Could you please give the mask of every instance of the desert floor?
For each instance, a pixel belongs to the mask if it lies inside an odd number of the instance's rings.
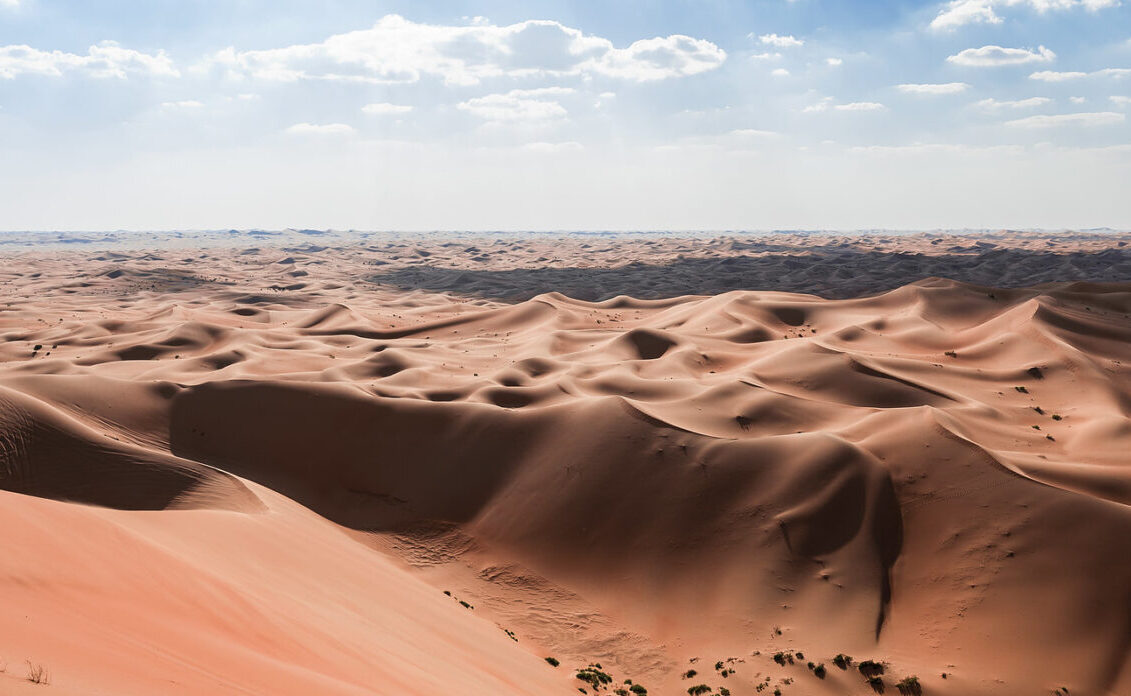
[[[1131,235],[1115,233],[823,234],[391,234],[224,232],[170,234],[4,234],[0,251],[0,694],[202,694],[594,694],[579,668],[606,694],[635,682],[658,696],[684,694],[702,683],[713,694],[1027,694],[1131,694],[1131,252]],[[884,670],[870,686],[866,659]]]

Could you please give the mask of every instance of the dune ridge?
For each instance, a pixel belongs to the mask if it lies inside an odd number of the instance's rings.
[[[766,680],[785,694],[872,693],[859,672],[832,666],[838,652],[885,662],[887,688],[914,674],[927,694],[1122,693],[1131,689],[1131,468],[1131,283],[1068,282],[1005,289],[930,277],[870,296],[841,299],[763,290],[644,299],[623,295],[590,301],[551,291],[516,303],[349,281],[366,270],[353,259],[334,264],[317,252],[204,250],[219,281],[173,272],[141,288],[126,267],[146,265],[139,252],[117,252],[122,274],[75,280],[72,252],[37,252],[39,272],[6,275],[12,299],[0,320],[0,508],[7,526],[0,660],[48,664],[59,693],[578,693],[574,669],[596,661],[619,680],[630,677],[657,694],[682,693],[699,682],[745,694]],[[302,271],[302,288],[271,289],[279,274]],[[33,689],[11,669],[0,678],[11,689]],[[808,660],[826,665],[824,679],[805,666]]]

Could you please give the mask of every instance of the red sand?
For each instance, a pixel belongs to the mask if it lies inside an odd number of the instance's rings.
[[[296,244],[293,234],[250,253],[237,243],[162,238],[140,245],[116,239],[81,247],[23,242],[4,252],[0,358],[0,649],[1,693],[117,694],[578,694],[575,669],[597,661],[616,683],[632,678],[654,694],[681,694],[699,683],[734,693],[824,694],[872,694],[855,662],[883,661],[886,689],[915,674],[924,694],[1131,694],[1131,284],[1059,283],[1005,290],[934,278],[903,285],[902,266],[939,266],[957,278],[982,273],[1008,286],[1077,278],[1131,280],[1118,237],[1003,234],[987,248],[961,237],[794,237],[713,240],[643,236],[592,239],[428,237]],[[664,299],[665,290],[722,282],[755,289]],[[850,259],[864,270],[842,280],[812,267]],[[826,296],[879,293],[851,300],[767,291],[806,284]],[[646,299],[602,296],[637,280]],[[50,674],[46,688],[26,679],[38,664]],[[838,652],[856,659],[847,671],[832,665]],[[802,652],[779,666],[773,654]],[[805,665],[824,664],[824,680]]]

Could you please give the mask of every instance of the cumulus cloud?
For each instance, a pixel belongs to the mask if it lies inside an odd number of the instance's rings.
[[[970,87],[969,84],[961,82],[952,82],[950,83],[922,84],[903,84],[897,85],[897,89],[905,93],[927,95],[946,95],[959,93],[964,91]]]
[[[989,98],[981,100],[975,103],[976,107],[986,111],[996,111],[1012,109],[1020,109],[1033,108],[1051,103],[1051,99],[1044,97],[1032,97],[1024,99],[999,101],[993,98]]]
[[[969,48],[948,57],[947,61],[958,65],[980,67],[990,67],[1016,65],[1038,62],[1050,62],[1056,58],[1056,53],[1040,45],[1036,51],[1019,48],[1005,48],[994,45],[988,45],[980,48]]]
[[[1053,115],[1040,115],[1007,121],[1004,125],[1012,127],[1031,128],[1044,128],[1068,125],[1091,126],[1111,125],[1124,122],[1126,115],[1116,112],[1084,112]]]
[[[1126,106],[1131,105],[1131,97],[1118,95],[1114,95],[1109,97],[1110,101],[1115,104],[1121,106]]]
[[[932,20],[930,27],[935,30],[950,31],[969,24],[1000,24],[1003,20],[994,9],[1001,7],[1026,6],[1042,14],[1051,10],[1061,11],[1082,8],[1092,11],[1118,6],[1121,0],[952,0],[942,6],[937,16]]]
[[[282,81],[323,80],[375,83],[410,83],[433,75],[452,85],[475,85],[485,78],[503,76],[518,77],[535,74],[569,75],[590,74],[644,82],[691,75],[718,68],[725,60],[726,52],[711,42],[682,35],[643,39],[619,49],[609,40],[548,20],[531,20],[501,27],[481,20],[465,26],[418,24],[397,15],[386,15],[371,28],[330,36],[322,42],[262,50],[238,51],[232,46],[211,56],[205,65],[218,67],[232,76]]]
[[[1029,75],[1030,79],[1048,82],[1061,82],[1081,79],[1089,77],[1110,77],[1121,78],[1131,75],[1131,69],[1125,68],[1105,68],[1088,73],[1077,71],[1038,71]]]
[[[163,50],[154,55],[124,48],[114,41],[104,41],[89,48],[85,55],[57,51],[42,51],[26,45],[16,45],[0,46],[0,79],[11,79],[23,75],[34,75],[58,77],[70,73],[76,73],[98,78],[113,78],[124,79],[131,75],[176,77],[179,73]]]
[[[779,35],[775,33],[761,35],[758,37],[761,43],[774,46],[779,48],[798,47],[803,45],[804,41],[796,38],[791,35]]]
[[[20,5],[20,0],[0,0],[0,7],[16,8]]]
[[[489,121],[541,121],[564,117],[568,112],[558,101],[549,97],[572,94],[575,90],[559,87],[544,88],[523,90],[519,89],[470,99],[457,105],[459,109]]]
[[[789,70],[784,68],[777,68],[772,71],[771,74],[777,77],[782,77],[789,76],[790,74]]]
[[[362,107],[362,111],[366,114],[371,115],[398,115],[408,113],[412,111],[413,107],[409,105],[403,105],[388,103],[371,103]]]
[[[774,131],[746,128],[729,131],[730,135],[742,138],[773,139],[781,137],[780,133]]]
[[[826,58],[827,65],[832,66],[839,66],[843,64],[843,59],[835,57]]]
[[[322,124],[298,123],[287,128],[285,132],[290,135],[307,136],[334,136],[351,135],[355,133],[355,129],[347,124],[337,123]]]

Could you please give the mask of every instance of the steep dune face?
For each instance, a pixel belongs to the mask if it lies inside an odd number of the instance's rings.
[[[332,303],[200,291],[177,306],[137,298],[108,313],[88,298],[68,296],[57,318],[6,318],[0,384],[0,509],[13,534],[2,541],[7,609],[0,616],[0,659],[49,663],[59,692],[168,693],[578,693],[572,669],[593,662],[658,694],[681,693],[698,682],[751,694],[759,682],[795,694],[872,693],[859,672],[832,667],[837,652],[885,662],[887,687],[916,674],[925,693],[1121,693],[1131,689],[1131,473],[1125,453],[1131,450],[1131,286],[1078,284],[1004,290],[931,279],[868,298],[837,300],[773,292],[734,292],[706,297],[585,302],[552,292],[512,306],[385,290]],[[779,665],[770,656],[785,651],[805,654]],[[828,668],[822,679],[804,665],[810,659]]]

